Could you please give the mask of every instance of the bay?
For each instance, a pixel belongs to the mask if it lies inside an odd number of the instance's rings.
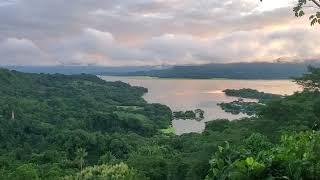
[[[290,80],[243,80],[221,79],[168,79],[145,77],[102,76],[101,76],[99,77],[108,81],[121,81],[134,86],[141,86],[147,88],[149,92],[144,95],[145,100],[150,103],[160,103],[169,106],[174,111],[179,111],[194,110],[199,108],[205,111],[205,119],[199,122],[194,120],[174,120],[173,125],[178,135],[185,133],[196,132],[202,132],[205,127],[205,122],[217,119],[226,119],[233,120],[242,118],[247,116],[243,114],[235,115],[225,112],[216,104],[223,102],[230,102],[238,99],[238,98],[226,96],[222,91],[226,89],[236,89],[247,88],[256,89],[263,92],[285,95],[290,95],[300,90],[300,87]]]

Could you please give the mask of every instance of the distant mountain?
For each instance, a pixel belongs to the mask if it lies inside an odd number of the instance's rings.
[[[168,66],[134,66],[118,67],[114,67],[92,66],[80,66],[66,65],[64,66],[2,66],[5,68],[12,70],[14,70],[27,73],[39,73],[54,74],[56,73],[68,75],[86,73],[84,74],[103,75],[120,75],[132,72],[142,71],[157,70],[165,68],[168,68]]]
[[[242,63],[215,64],[195,65],[167,66],[129,66],[119,67],[87,66],[76,66],[72,65],[58,66],[5,66],[6,69],[15,70],[28,73],[39,73],[54,74],[56,73],[68,75],[79,74],[86,73],[84,74],[103,75],[126,76],[148,76],[164,78],[186,78],[203,79],[218,78],[241,79],[291,79],[289,78],[300,76],[305,73],[308,65],[312,65],[320,68],[320,63],[316,61],[309,61],[305,62],[293,62],[295,63],[284,62],[266,63],[268,62]]]
[[[265,63],[267,62],[260,63],[240,63],[218,64],[193,65],[179,66],[175,66],[167,69],[159,70],[151,70],[145,71],[129,72],[121,75],[130,76],[148,76],[164,78],[192,78],[201,79],[218,78],[241,79],[291,79],[289,78],[300,76],[305,73],[308,65],[311,65],[319,67],[320,63],[314,62],[292,63]]]

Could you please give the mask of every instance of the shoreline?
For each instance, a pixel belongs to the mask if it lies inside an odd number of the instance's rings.
[[[285,79],[279,78],[281,79],[246,79],[228,78],[185,78],[165,77],[146,76],[126,76],[108,75],[97,75],[95,76],[102,77],[120,77],[131,79],[137,79],[154,80],[233,80],[250,81],[257,81],[255,80],[264,81],[292,81],[295,79]]]

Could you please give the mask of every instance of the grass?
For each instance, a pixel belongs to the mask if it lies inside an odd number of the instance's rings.
[[[165,129],[161,129],[160,131],[165,134],[175,134],[176,132],[175,133],[175,128],[171,126],[169,128]]]

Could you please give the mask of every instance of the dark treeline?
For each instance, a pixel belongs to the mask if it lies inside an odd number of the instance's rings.
[[[223,91],[227,96],[231,96],[235,97],[244,98],[255,99],[262,103],[264,103],[267,101],[268,101],[281,98],[282,96],[280,95],[268,93],[263,92],[259,92],[258,90],[246,88],[242,88],[244,89],[227,89]]]
[[[135,87],[119,82],[106,82],[94,76],[88,75],[78,75],[68,76],[62,75],[28,74],[5,70],[0,70],[0,179],[135,179],[149,179],[153,180],[174,179],[315,179],[320,176],[320,145],[319,126],[320,116],[319,69],[310,69],[310,73],[295,82],[306,87],[305,91],[293,95],[270,101],[253,117],[235,121],[219,120],[208,122],[205,131],[201,134],[192,133],[179,136],[168,134],[163,134],[160,130],[171,126],[172,112],[168,107],[158,104],[148,104],[141,97],[147,90],[143,88]]]
[[[269,102],[273,100],[275,100],[285,97],[281,95],[280,95],[262,92],[259,92],[258,90],[246,88],[242,88],[244,89],[227,89],[223,91],[227,96],[237,97],[240,99],[230,102],[223,102],[218,104],[224,111],[230,113],[235,114],[239,114],[241,113],[246,114],[251,116],[257,114],[261,108]],[[247,99],[257,100],[257,102],[247,101],[242,98],[249,98]]]
[[[110,66],[110,67],[105,66],[87,65],[88,66],[82,65],[68,65],[46,66],[24,66],[20,65],[22,66],[4,66],[4,68],[21,72],[32,73],[39,73],[54,74],[58,73],[60,74],[71,75],[85,73],[85,74],[100,75],[119,75],[131,72],[133,72],[151,70],[157,69],[168,68],[167,66],[160,66],[162,67],[154,66],[132,66],[114,67]]]
[[[259,109],[263,107],[263,104],[262,104],[255,102],[247,102],[240,99],[235,101],[229,102],[224,102],[217,104],[226,112],[231,113],[237,115],[241,113],[246,114],[250,116],[255,115],[259,110]]]
[[[141,76],[150,76],[164,78],[187,78],[204,79],[217,78],[240,79],[290,79],[294,77],[300,76],[306,72],[309,63],[231,63],[227,64],[208,64],[204,65],[174,66],[174,67],[162,70],[157,70],[134,72],[130,72],[122,75]],[[319,66],[319,64],[313,63],[314,66]]]
[[[68,75],[86,73],[84,74],[101,75],[130,76],[149,76],[165,78],[187,78],[204,79],[217,78],[240,79],[289,79],[300,76],[306,72],[308,65],[316,66],[320,66],[320,64],[315,61],[307,61],[302,63],[269,63],[265,62],[259,63],[260,62],[244,63],[231,63],[221,64],[217,63],[201,65],[192,65],[170,66],[141,66],[107,67],[90,65],[86,66],[69,65],[61,66],[7,66],[4,68],[30,73],[46,73],[53,74],[58,73]]]
[[[204,119],[205,118],[204,115],[205,112],[201,109],[197,109],[193,111],[192,110],[184,111],[186,112],[182,111],[177,111],[173,112],[173,118],[175,119],[179,119],[188,120],[186,119],[193,120],[199,120],[199,121]]]

